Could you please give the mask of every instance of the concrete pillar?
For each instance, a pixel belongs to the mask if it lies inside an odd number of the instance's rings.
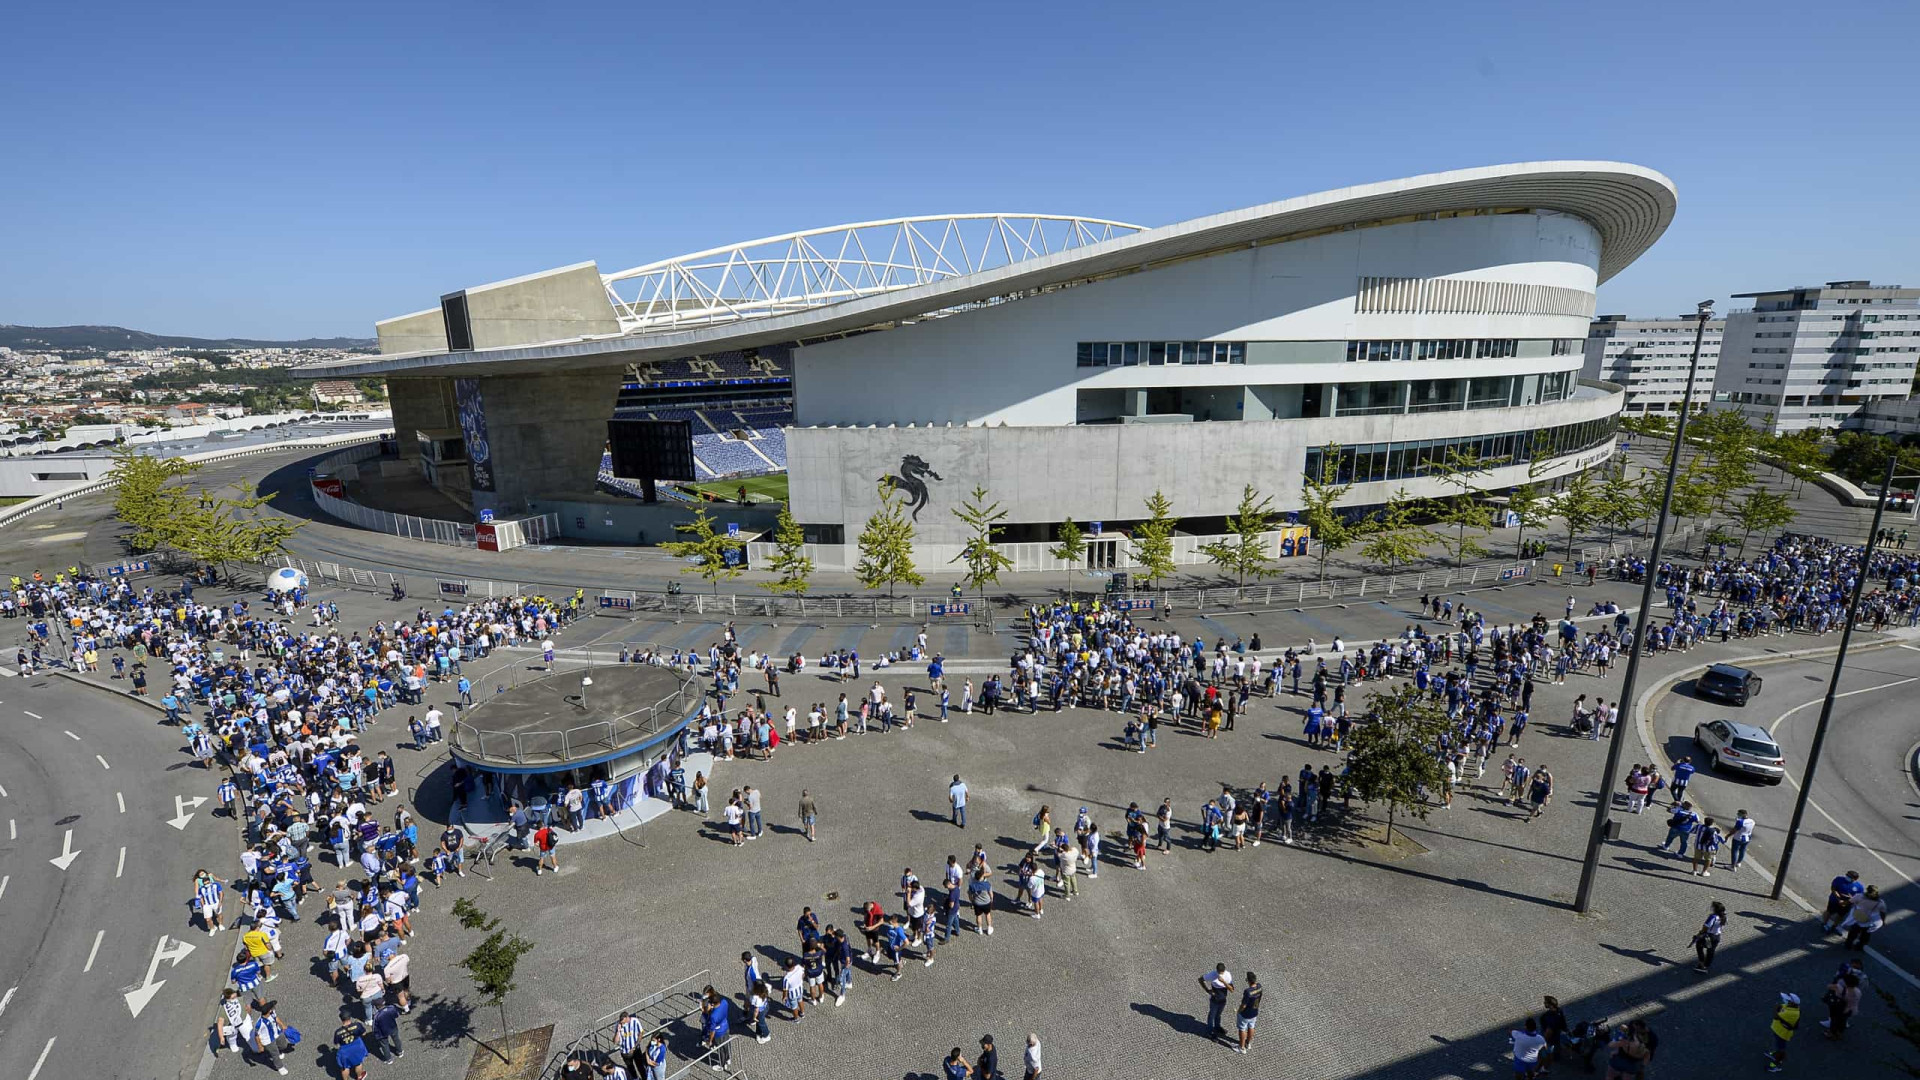
[[[415,431],[457,428],[457,420],[453,405],[452,382],[447,377],[433,378],[388,378],[387,385],[400,458],[410,462],[417,461],[419,454]]]
[[[536,375],[481,376],[478,380],[493,491],[473,490],[474,509],[492,509],[503,516],[524,514],[528,503],[550,498],[593,494],[607,435],[607,421],[612,417],[624,371],[614,370]]]
[[[1124,398],[1122,411],[1123,415],[1138,417],[1148,415],[1148,390],[1144,388],[1128,388],[1123,391]]]

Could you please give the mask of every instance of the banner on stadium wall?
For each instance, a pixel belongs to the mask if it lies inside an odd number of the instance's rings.
[[[1309,526],[1289,525],[1277,529],[1277,546],[1282,557],[1296,557],[1305,556],[1308,552],[1311,530]]]
[[[471,490],[491,492],[495,490],[494,473],[488,438],[488,431],[483,399],[478,378],[457,378],[453,380],[458,423],[465,442],[470,471]]]
[[[463,596],[469,592],[469,584],[465,581],[450,581],[444,580],[439,582],[439,590],[442,595]]]

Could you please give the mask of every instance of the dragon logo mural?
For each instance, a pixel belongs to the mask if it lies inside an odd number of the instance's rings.
[[[909,454],[904,456],[896,474],[882,476],[879,482],[907,494],[908,504],[913,520],[917,521],[918,513],[930,502],[930,494],[925,478],[943,482],[943,478],[918,456]]]

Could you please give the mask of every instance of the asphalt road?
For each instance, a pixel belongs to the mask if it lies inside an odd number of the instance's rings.
[[[1901,644],[1851,650],[1788,878],[1789,886],[1811,904],[1823,906],[1831,878],[1852,868],[1880,889],[1894,913],[1872,944],[1909,971],[1920,970],[1920,920],[1913,915],[1920,902],[1920,794],[1910,769],[1920,736],[1920,646]],[[1688,798],[1724,823],[1743,807],[1757,819],[1756,840],[1749,853],[1770,869],[1777,865],[1834,659],[1827,656],[1753,666],[1767,680],[1761,696],[1740,709],[1691,697],[1689,680],[1665,694],[1654,715],[1654,729],[1669,760],[1694,751],[1690,741],[1696,724],[1717,716],[1771,728],[1789,763],[1789,781],[1776,785],[1702,769],[1689,789]]]
[[[234,824],[212,814],[214,777],[191,765],[176,729],[162,725],[158,713],[54,676],[0,678],[0,871],[0,1078],[46,1080],[57,1077],[173,1078],[194,1076],[204,1057],[211,1002],[239,940],[231,931],[214,940],[190,924],[191,875],[196,866],[224,867],[232,863]],[[176,796],[207,799],[177,828]]]

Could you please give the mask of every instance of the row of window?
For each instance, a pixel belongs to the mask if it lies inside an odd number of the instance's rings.
[[[1333,415],[1342,416],[1473,410],[1526,406],[1562,400],[1572,394],[1577,385],[1574,372],[1553,372],[1539,375],[1417,380],[1406,382],[1385,381],[1337,384]]]
[[[1341,484],[1413,479],[1437,474],[1451,452],[1476,456],[1481,468],[1554,459],[1601,446],[1614,438],[1617,416],[1548,428],[1460,438],[1364,444],[1338,447],[1335,482]],[[1322,476],[1327,454],[1335,448],[1309,448],[1305,460],[1305,475],[1316,479]]]
[[[1244,342],[1209,342],[1205,341],[1155,342],[1083,342],[1077,345],[1077,367],[1198,365],[1217,364],[1245,364],[1246,346]]]
[[[1517,356],[1518,339],[1418,339],[1414,340],[1354,340],[1347,342],[1347,362],[1383,362],[1387,361],[1504,358]],[[1566,339],[1566,350],[1571,352],[1571,341]],[[1555,345],[1557,350],[1563,339],[1556,339]]]

